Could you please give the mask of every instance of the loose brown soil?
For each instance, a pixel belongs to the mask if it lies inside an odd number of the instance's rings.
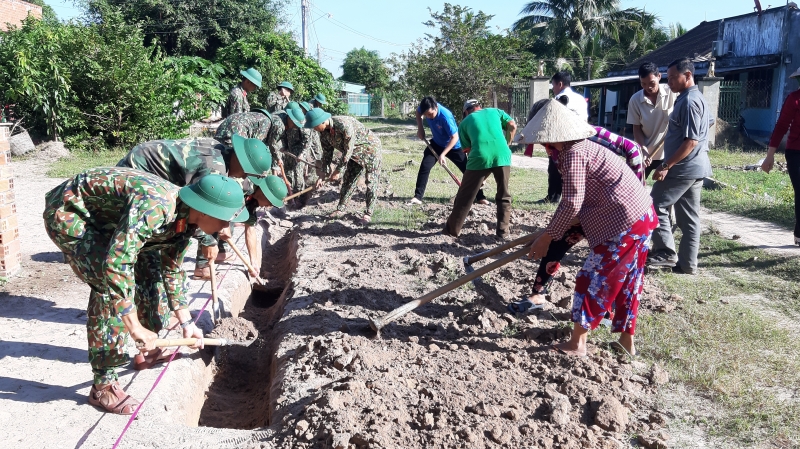
[[[235,347],[221,358],[219,378],[210,391],[201,423],[217,427],[224,423],[240,428],[268,425],[278,434],[270,443],[286,448],[473,447],[614,448],[631,445],[628,435],[641,433],[650,445],[663,443],[668,436],[659,434],[667,418],[654,407],[654,391],[669,379],[663,370],[617,355],[592,343],[587,359],[578,359],[549,351],[550,344],[569,336],[571,297],[575,276],[588,251],[585,244],[566,257],[563,268],[553,284],[546,310],[526,316],[511,316],[505,306],[529,290],[537,265],[522,258],[485,276],[481,284],[459,288],[385,326],[379,338],[372,338],[367,322],[464,274],[462,258],[494,247],[494,207],[475,207],[459,240],[439,234],[449,207],[428,205],[432,219],[419,230],[408,231],[362,227],[345,220],[327,221],[322,218],[329,205],[310,207],[293,219],[299,228],[298,258],[290,250],[269,269],[271,285],[283,285],[283,293],[272,309],[248,308],[244,314],[260,331],[257,351],[233,358]],[[513,211],[514,238],[531,232],[546,223],[546,213]],[[675,305],[647,283],[642,312],[661,311]],[[233,412],[216,411],[225,403],[239,404]],[[264,350],[273,355],[266,360]]]
[[[221,320],[209,335],[210,338],[222,338],[234,341],[242,342],[256,339],[258,335],[258,331],[252,322],[242,317],[229,317]]]

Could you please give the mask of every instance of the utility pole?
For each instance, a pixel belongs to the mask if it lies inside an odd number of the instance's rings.
[[[302,45],[304,52],[304,56],[308,56],[308,26],[309,0],[301,0],[301,9],[302,31]]]

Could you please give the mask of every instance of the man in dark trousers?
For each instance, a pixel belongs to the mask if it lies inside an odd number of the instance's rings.
[[[451,111],[436,101],[434,97],[428,96],[423,98],[416,112],[418,131],[417,135],[421,140],[425,140],[426,136],[422,120],[423,116],[432,132],[431,147],[435,154],[426,148],[418,173],[414,195],[408,204],[421,204],[431,170],[437,161],[444,166],[447,158],[451,160],[463,174],[466,170],[467,158],[461,148],[458,131],[458,126]],[[481,188],[474,199],[477,204],[489,204]]]

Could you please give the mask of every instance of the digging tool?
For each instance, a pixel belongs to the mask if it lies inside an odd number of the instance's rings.
[[[211,293],[212,301],[211,305],[212,319],[215,325],[219,323],[222,317],[222,313],[218,299],[217,294],[217,281],[215,269],[215,264],[213,260],[209,262],[210,273],[211,279]]]
[[[310,192],[314,190],[314,186],[311,186],[299,192],[297,192],[284,198],[284,203],[300,196],[306,193]]]
[[[275,287],[271,289],[265,286],[258,275],[255,276],[256,282],[257,283],[252,285],[251,298],[254,304],[269,304],[274,303],[274,298],[276,291]],[[230,246],[249,271],[251,273],[256,271],[249,262],[235,245],[231,244]]]
[[[299,162],[301,162],[317,169],[321,169],[321,167],[320,166],[305,160],[288,151],[281,151],[281,153],[289,156]]]
[[[489,250],[470,256],[466,256],[462,259],[467,273],[471,273],[475,270],[471,265],[472,263],[477,262],[501,253],[511,248],[528,243],[538,237],[543,231],[540,230],[534,233],[526,235]]]
[[[460,181],[457,177],[449,168],[446,164],[441,166],[443,166],[443,167],[459,187],[461,186],[461,182]],[[424,140],[426,144],[426,148],[432,153],[438,161],[439,157],[430,145],[429,141],[426,139],[422,139]]]
[[[416,308],[427,303],[440,296],[495,269],[514,261],[525,255],[529,250],[526,246],[508,255],[455,280],[421,297],[393,310],[385,315],[381,318],[370,320],[370,326],[375,332],[379,332],[385,325]]]
[[[235,341],[221,338],[217,339],[211,338],[202,338],[203,342],[205,346],[240,346],[249,347],[255,340],[255,339],[244,341]],[[155,343],[155,347],[159,348],[179,346],[191,346],[197,343],[199,339],[195,338],[182,338],[178,339],[157,339]]]

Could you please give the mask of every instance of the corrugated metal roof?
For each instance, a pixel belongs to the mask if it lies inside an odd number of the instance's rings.
[[[346,82],[340,82],[342,86],[341,87],[341,92],[354,93],[364,93],[366,89],[364,85]]]

